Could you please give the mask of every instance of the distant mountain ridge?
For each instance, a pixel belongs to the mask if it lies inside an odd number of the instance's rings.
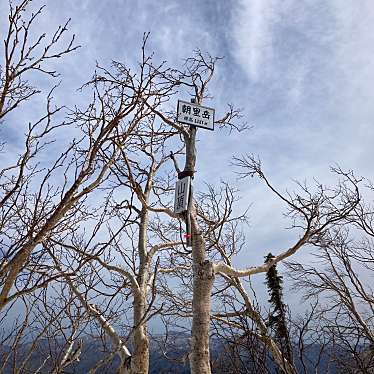
[[[185,374],[190,373],[188,358],[189,342],[190,336],[182,332],[173,332],[168,334],[168,345],[166,349],[163,345],[164,335],[154,335],[150,341],[150,374],[162,374],[175,373]],[[79,362],[75,362],[65,369],[64,373],[69,374],[87,374],[100,360],[104,359],[107,355],[104,350],[109,351],[110,346],[106,346],[99,340],[93,340],[85,336],[82,340],[82,351]],[[60,352],[60,356],[56,355],[47,361],[39,372],[41,374],[51,373],[57,361],[58,357],[61,359],[63,352],[63,340],[52,343],[45,339],[39,341],[37,345],[33,348],[28,362],[20,373],[34,373],[42,364],[49,352]],[[3,374],[9,374],[13,373],[13,359],[19,368],[21,366],[22,358],[26,357],[31,347],[31,343],[22,345],[17,352],[16,358],[13,351],[9,361],[5,366]],[[317,345],[308,348],[308,356],[305,362],[307,373],[314,372],[313,368],[313,364],[317,362],[320,349]],[[328,355],[325,354],[321,356],[318,366],[318,373],[324,373],[328,371],[331,374],[335,374],[339,373],[338,369],[328,362]],[[211,351],[212,359],[215,360],[220,354],[224,355],[223,342],[218,339],[213,339],[211,343]],[[119,360],[117,356],[96,372],[102,374],[109,373],[113,374],[118,366]],[[7,353],[11,352],[11,348],[6,346],[0,346],[0,362],[4,362],[3,358]],[[225,369],[220,369],[216,367],[212,372],[219,373],[235,374],[229,367],[228,363]],[[269,359],[268,366],[269,373],[276,373],[277,371],[273,363]],[[301,363],[296,354],[295,363],[300,372],[305,373]],[[248,373],[252,372],[248,365]],[[243,368],[243,373],[247,369]]]

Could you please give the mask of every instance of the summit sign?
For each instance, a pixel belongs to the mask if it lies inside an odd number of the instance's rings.
[[[201,106],[194,103],[191,103],[179,100],[177,108],[177,122],[181,123],[195,126],[203,128],[210,130],[214,130],[214,109],[206,107]]]

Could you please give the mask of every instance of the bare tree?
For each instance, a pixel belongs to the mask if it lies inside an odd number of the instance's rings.
[[[103,314],[89,305],[79,292],[71,278],[61,267],[57,257],[53,257],[53,248],[57,246],[71,246],[69,239],[80,236],[79,224],[90,223],[100,216],[100,208],[92,208],[88,196],[104,185],[119,159],[126,159],[127,176],[126,184],[130,179],[133,187],[142,182],[131,178],[133,170],[132,161],[127,159],[127,148],[134,150],[136,141],[131,141],[131,135],[139,133],[138,126],[152,114],[153,109],[165,101],[169,93],[178,82],[170,79],[162,64],[153,67],[151,59],[145,52],[146,35],[144,41],[138,75],[133,73],[126,65],[114,62],[111,71],[101,68],[83,88],[93,90],[93,100],[85,110],[75,109],[69,112],[65,122],[53,124],[53,118],[62,109],[52,106],[52,90],[47,98],[46,114],[29,127],[25,140],[25,148],[19,159],[8,165],[2,165],[0,185],[1,230],[0,239],[2,246],[0,308],[5,308],[18,298],[46,287],[50,282],[64,280],[89,314],[95,316],[104,329],[113,332],[112,338],[120,341],[118,335],[103,319]],[[42,11],[41,7],[27,19],[23,19],[32,1],[24,1],[17,6],[10,5],[9,28],[5,43],[5,62],[2,70],[1,103],[1,118],[40,91],[31,86],[23,77],[29,72],[38,71],[53,77],[58,73],[48,69],[46,62],[75,50],[73,37],[66,48],[59,52],[54,50],[65,32],[67,24],[57,30],[50,43],[45,45],[39,57],[37,53],[46,35],[41,35],[33,45],[28,43],[31,26]],[[131,282],[132,292],[136,299],[134,317],[136,327],[133,332],[137,343],[133,363],[135,372],[146,372],[148,365],[148,341],[144,330],[148,316],[146,295],[154,292],[152,258],[156,252],[171,244],[161,242],[147,253],[145,235],[148,223],[147,210],[141,207],[138,215],[140,227],[137,247],[140,258],[140,271],[135,274],[112,266],[101,260],[96,252],[84,254],[84,259],[93,263],[97,261],[106,268],[124,277]],[[50,165],[39,165],[38,158],[52,146],[54,133],[67,126],[75,128],[73,140]],[[153,174],[158,167],[153,159],[148,180],[141,196],[148,203],[148,196],[153,187]],[[148,135],[138,136],[138,149],[142,147],[142,141],[149,142],[151,148],[159,146],[153,137],[155,129],[150,129]],[[106,246],[116,244],[116,237],[110,233]],[[103,210],[107,208],[108,197],[104,195]],[[72,265],[77,257],[75,252],[71,259]],[[51,256],[54,260],[54,266],[50,266]],[[142,355],[137,354],[137,350],[142,350]],[[57,187],[52,186],[59,180]],[[97,228],[103,223],[99,221]]]
[[[221,198],[217,193],[213,193],[204,208],[196,208],[193,238],[198,234],[200,250],[207,251],[204,259],[200,258],[198,265],[194,264],[200,271],[193,276],[200,279],[194,281],[194,288],[201,281],[203,285],[199,290],[193,289],[192,311],[193,315],[198,314],[197,323],[199,327],[195,331],[198,340],[203,339],[205,350],[194,352],[194,335],[192,335],[192,347],[191,352],[192,360],[196,359],[199,369],[193,369],[193,362],[190,369],[205,372],[210,372],[209,353],[209,324],[211,318],[233,328],[244,335],[249,334],[253,336],[266,347],[279,367],[286,373],[295,373],[296,369],[283,353],[282,347],[278,346],[271,335],[267,325],[267,321],[254,306],[251,297],[243,283],[242,278],[261,273],[266,273],[275,264],[288,258],[305,246],[320,242],[327,234],[329,228],[341,224],[353,212],[360,200],[360,196],[357,185],[359,181],[351,174],[336,170],[340,180],[338,186],[332,190],[318,184],[315,189],[300,185],[301,192],[293,195],[285,195],[279,192],[269,181],[263,172],[260,163],[253,158],[245,158],[237,161],[243,172],[242,176],[253,175],[259,176],[273,193],[286,203],[288,214],[292,221],[292,227],[297,230],[300,236],[293,246],[275,255],[273,259],[261,265],[242,270],[236,269],[232,266],[232,261],[237,253],[239,238],[234,235],[229,236],[231,241],[222,242],[220,236],[224,232],[223,227],[231,221],[225,211],[231,212],[230,203],[233,199],[227,193]],[[221,288],[229,291],[228,285],[236,291],[231,296],[227,295],[223,302],[213,305],[225,305],[225,312],[215,310],[211,314],[211,296],[213,292],[213,283],[217,274],[225,280],[226,285]],[[199,312],[196,311],[196,304],[195,297],[201,297],[198,302]],[[217,214],[213,219],[209,217],[210,211]],[[244,324],[240,320],[244,318],[252,322]],[[229,297],[234,297],[235,302],[228,303]],[[255,328],[250,331],[247,327],[253,324]],[[228,306],[232,304],[233,310],[227,311]],[[219,292],[214,292],[216,296],[225,295]],[[221,202],[223,208],[219,206],[216,201]],[[205,224],[209,228],[203,230]]]
[[[360,202],[346,219],[349,225],[332,229],[318,244],[318,249],[315,254],[315,260],[313,264],[288,263],[291,277],[295,283],[295,287],[303,292],[307,300],[318,300],[318,318],[321,322],[320,333],[328,336],[334,347],[331,353],[334,359],[344,372],[370,373],[374,366],[372,348],[374,343],[373,334],[373,320],[374,304],[373,291],[369,280],[373,272],[372,217],[372,208]]]
[[[74,44],[74,34],[68,41],[64,40],[70,19],[63,25],[58,26],[53,35],[49,36],[45,33],[37,35],[34,29],[38,19],[42,14],[44,6],[37,8],[34,12],[30,13],[32,0],[22,0],[16,5],[10,2],[7,33],[4,39],[4,58],[3,62],[0,66],[0,120],[24,102],[41,91],[37,88],[33,87],[29,80],[33,72],[38,72],[46,75],[50,77],[57,77],[59,73],[49,67],[48,63],[52,60],[57,59],[75,50],[80,47]]]
[[[18,298],[14,305],[8,305],[1,313],[3,323],[1,331],[1,361],[0,372],[6,372],[20,373],[31,372],[36,373],[48,371],[55,373],[62,373],[64,369],[79,361],[80,357],[82,341],[80,337],[87,325],[87,316],[83,308],[76,303],[71,292],[66,292],[66,285],[56,283],[52,289],[48,288]],[[58,296],[54,295],[57,290]]]
[[[218,59],[197,51],[186,60],[182,69],[169,68],[165,63],[157,63],[146,50],[148,34],[144,36],[138,68],[132,71],[127,63],[113,62],[110,68],[98,67],[91,80],[82,87],[82,93],[90,92],[92,99],[87,107],[68,110],[63,121],[58,119],[63,109],[53,105],[53,87],[47,97],[45,113],[34,123],[29,125],[21,154],[0,169],[0,240],[1,248],[0,279],[0,311],[6,314],[16,301],[44,294],[56,284],[65,285],[69,298],[62,296],[61,309],[54,313],[55,319],[72,305],[79,313],[68,312],[69,332],[58,355],[47,357],[57,374],[76,361],[80,349],[76,332],[88,321],[110,340],[109,354],[92,369],[92,374],[116,356],[120,359],[118,373],[147,373],[149,369],[149,350],[148,321],[157,314],[164,318],[192,317],[191,344],[188,357],[192,373],[211,373],[210,340],[212,322],[217,332],[225,326],[231,329],[233,340],[231,347],[239,352],[250,344],[254,368],[265,368],[268,352],[284,373],[296,373],[295,366],[271,334],[266,317],[254,302],[245,278],[267,271],[308,245],[325,246],[333,229],[346,222],[353,222],[360,228],[367,230],[366,214],[357,219],[360,197],[357,180],[351,173],[335,170],[341,180],[334,190],[318,184],[315,189],[299,184],[300,191],[293,194],[282,193],[273,186],[262,170],[260,162],[250,155],[234,160],[242,177],[257,176],[274,195],[285,203],[292,228],[297,231],[294,245],[284,250],[278,249],[273,257],[264,263],[243,269],[233,267],[235,257],[245,244],[240,228],[246,221],[246,212],[238,216],[232,214],[238,191],[224,183],[219,191],[208,185],[208,192],[192,196],[187,212],[176,214],[171,208],[173,173],[170,166],[175,165],[178,177],[195,175],[197,158],[196,145],[197,128],[177,123],[170,104],[177,94],[187,96],[200,105],[210,97],[209,88]],[[9,27],[5,42],[5,62],[1,71],[0,118],[5,122],[9,113],[40,91],[27,81],[27,74],[34,72],[54,77],[58,73],[48,68],[48,61],[76,50],[73,37],[58,51],[54,50],[63,40],[68,25],[61,26],[43,48],[44,33],[33,43],[29,43],[30,30],[43,8],[25,18],[31,0],[24,0],[16,7],[10,6]],[[240,131],[247,127],[239,122],[240,113],[229,104],[228,111],[216,123],[217,127]],[[67,145],[55,142],[58,133],[68,128],[75,134]],[[53,148],[61,152],[53,161],[39,161]],[[181,227],[185,224],[191,226],[191,238],[183,238]],[[182,292],[169,285],[169,277],[177,278]],[[359,326],[368,333],[373,329],[362,318]],[[184,167],[179,170],[177,158],[184,154]],[[357,293],[363,286],[353,277]],[[41,305],[48,308],[48,300],[41,299]],[[172,147],[172,161],[168,158]]]
[[[128,336],[132,343],[132,353],[124,357],[130,364],[129,373],[148,372],[149,360],[149,342],[147,330],[147,321],[160,311],[154,306],[157,291],[156,282],[157,273],[164,270],[159,269],[159,260],[154,260],[155,256],[179,243],[171,241],[155,241],[149,228],[149,213],[147,205],[153,203],[151,198],[157,197],[160,189],[172,189],[156,177],[158,171],[168,159],[168,155],[163,154],[162,150],[168,137],[162,129],[163,125],[156,128],[154,122],[146,122],[138,129],[141,135],[132,137],[130,148],[131,154],[122,153],[123,159],[115,164],[112,169],[112,180],[113,186],[108,196],[101,216],[98,220],[90,237],[86,234],[83,241],[78,234],[60,241],[52,240],[50,247],[60,247],[58,253],[69,251],[71,257],[75,257],[84,267],[75,271],[86,291],[80,297],[82,304],[89,308],[87,284],[83,281],[88,270],[96,273],[98,277],[97,281],[105,286],[105,292],[90,289],[91,293],[100,294],[104,300],[123,298],[133,300],[126,314],[130,316],[131,324],[127,326]],[[115,194],[118,189],[121,195],[129,189],[133,190],[126,199]],[[72,289],[76,288],[70,279],[66,279]],[[138,152],[143,159],[135,158]],[[117,337],[115,347],[119,345]],[[109,295],[109,289],[114,291]]]
[[[0,309],[20,294],[45,285],[45,277],[39,276],[33,286],[11,294],[22,271],[29,271],[30,277],[36,277],[35,268],[27,269],[28,262],[39,254],[42,258],[46,252],[39,251],[41,243],[48,237],[58,236],[65,230],[75,226],[77,222],[87,220],[92,211],[85,203],[88,196],[105,182],[112,166],[125,151],[129,136],[134,133],[141,120],[151,113],[150,108],[158,98],[148,91],[152,86],[153,74],[144,74],[150,60],[143,53],[138,76],[126,69],[117,65],[116,76],[107,71],[102,75],[96,74],[85,87],[92,88],[94,98],[87,109],[71,111],[65,121],[54,124],[53,117],[62,108],[54,108],[52,104],[52,92],[47,98],[46,113],[35,124],[30,125],[25,141],[25,150],[14,164],[4,166],[0,173],[1,200],[0,205],[3,213],[0,224],[1,230],[2,254],[0,304]],[[39,165],[38,158],[52,146],[57,131],[68,126],[76,126],[75,138],[63,149],[58,157],[48,165]],[[53,187],[54,178],[61,180],[57,187]],[[7,83],[3,88],[3,96],[8,95],[4,90],[11,83]],[[46,53],[43,58],[53,58]],[[19,53],[23,53],[22,44]],[[16,8],[18,13],[23,9]],[[15,41],[15,49],[19,45]],[[30,2],[24,2],[25,7]],[[35,65],[40,70],[40,65]]]
[[[231,257],[221,251],[221,262],[212,261],[207,254],[207,240],[199,222],[199,208],[193,203],[187,214],[177,216],[166,207],[156,208],[146,204],[150,211],[167,214],[172,218],[178,218],[186,221],[190,219],[192,230],[192,267],[193,271],[192,330],[190,364],[192,372],[210,373],[209,344],[209,330],[211,315],[211,297],[215,276],[220,275],[235,288],[241,294],[245,301],[245,312],[255,321],[260,332],[259,336],[267,346],[280,367],[286,372],[293,373],[295,370],[269,336],[266,325],[259,315],[255,312],[250,300],[239,278],[261,273],[266,273],[272,266],[290,257],[304,246],[312,243],[323,236],[328,228],[341,222],[354,210],[360,198],[357,187],[358,181],[351,174],[337,171],[342,180],[336,189],[327,189],[321,185],[317,185],[317,190],[313,193],[307,186],[300,185],[303,195],[284,195],[275,189],[264,174],[258,161],[251,157],[235,160],[242,169],[241,173],[243,177],[256,175],[260,177],[271,191],[286,204],[293,226],[301,232],[300,237],[291,248],[282,251],[271,260],[261,265],[242,270],[233,269]],[[186,85],[191,88],[195,102],[200,104],[206,95],[207,86],[213,76],[216,60],[198,53],[194,58],[187,60],[187,70],[189,74],[182,75],[183,79],[179,78],[179,84],[184,85],[184,79],[188,78],[193,82]],[[193,176],[195,171],[196,157],[195,141],[196,137],[196,127],[187,128],[174,122],[173,118],[164,114],[157,108],[151,108],[154,114],[181,134],[186,153],[184,169],[180,174]],[[219,123],[231,127],[235,127],[231,121],[237,117],[237,112],[230,111]],[[210,222],[211,227],[218,228],[228,219],[224,216],[219,222],[214,221]]]
[[[306,311],[302,314],[290,320],[290,334],[293,338],[293,349],[295,358],[297,357],[299,364],[299,372],[303,374],[320,372],[329,373],[334,373],[336,370],[335,360],[332,354],[335,350],[334,340],[327,334],[321,333],[323,324],[323,319],[321,319],[318,310],[319,302],[318,299],[315,303],[310,305],[310,309]]]

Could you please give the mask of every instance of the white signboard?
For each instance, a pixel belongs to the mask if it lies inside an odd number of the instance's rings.
[[[174,211],[176,213],[181,213],[187,210],[189,193],[190,187],[190,177],[186,177],[181,179],[176,182],[175,192]]]
[[[177,122],[192,125],[210,130],[214,130],[214,109],[183,101],[179,100],[177,110]]]

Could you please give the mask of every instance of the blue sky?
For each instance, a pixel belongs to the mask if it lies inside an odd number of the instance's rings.
[[[73,105],[82,101],[82,95],[74,91],[92,75],[96,61],[107,66],[112,59],[135,64],[139,56],[143,32],[151,32],[149,50],[154,50],[156,58],[177,66],[197,48],[225,58],[218,67],[215,79],[211,86],[213,100],[205,103],[222,115],[228,102],[243,109],[243,119],[254,127],[245,134],[234,134],[228,138],[227,133],[199,131],[199,155],[197,180],[217,183],[223,178],[239,184],[244,205],[253,203],[250,213],[250,227],[248,231],[248,248],[242,258],[249,266],[259,262],[269,250],[276,253],[295,240],[297,235],[283,229],[289,224],[282,217],[282,205],[273,198],[257,180],[236,182],[229,165],[232,155],[254,153],[262,159],[264,168],[270,179],[282,190],[294,188],[293,179],[313,182],[313,177],[328,184],[334,181],[329,172],[329,166],[337,163],[344,169],[352,169],[358,174],[373,180],[373,129],[374,107],[372,103],[372,87],[374,79],[374,3],[369,0],[207,0],[203,1],[141,0],[64,0],[49,0],[39,27],[51,31],[68,18],[72,18],[70,29],[76,36],[81,49],[57,64],[63,81],[55,96],[59,104]],[[40,103],[38,99],[5,122],[0,137],[10,142],[15,141]],[[41,87],[46,91],[51,81],[35,77]],[[2,0],[0,4],[0,14],[5,14],[8,1]]]

